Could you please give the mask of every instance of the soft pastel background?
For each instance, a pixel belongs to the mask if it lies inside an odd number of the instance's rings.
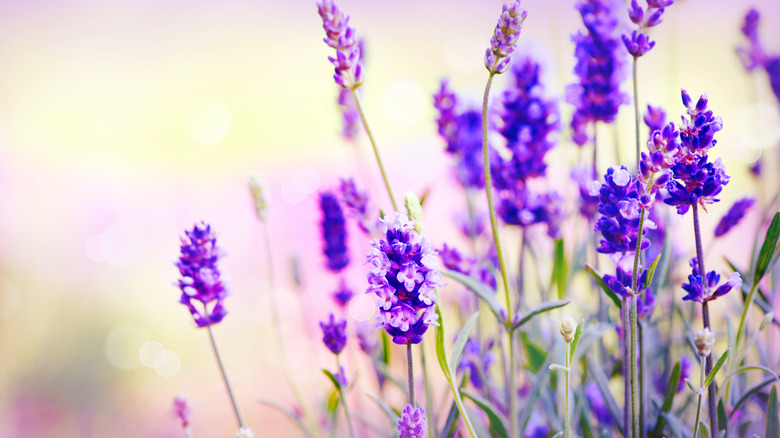
[[[234,293],[226,302],[230,314],[214,331],[246,421],[261,436],[285,436],[296,432],[288,419],[254,401],[260,397],[288,403],[293,399],[281,376],[271,337],[262,230],[255,216],[245,181],[252,170],[266,174],[272,203],[269,221],[283,317],[281,328],[294,370],[312,401],[326,396],[327,383],[318,368],[333,367],[332,358],[317,341],[316,321],[333,307],[327,296],[337,282],[322,269],[315,190],[334,187],[338,176],[352,174],[372,180],[377,203],[386,204],[366,142],[359,143],[367,168],[356,172],[354,147],[339,137],[341,121],[335,107],[336,90],[315,2],[242,0],[5,0],[0,3],[0,437],[181,437],[170,407],[174,394],[187,393],[193,406],[193,427],[197,437],[228,437],[235,433],[234,422],[205,331],[195,329],[174,285],[179,233],[201,218],[213,224],[228,255],[221,265]],[[500,8],[500,1],[344,1],[339,2],[367,43],[366,108],[397,190],[431,190],[429,220],[443,225],[429,228],[429,236],[437,245],[455,232],[450,217],[462,203],[451,201],[449,163],[435,129],[430,95],[441,77],[450,76],[456,89],[478,102],[486,76],[481,60]],[[776,0],[678,0],[655,31],[658,47],[641,62],[640,101],[665,105],[671,116],[681,113],[678,90],[683,86],[696,95],[708,90],[712,107],[725,120],[719,149],[734,180],[704,223],[709,230],[731,201],[750,188],[745,166],[759,154],[754,139],[770,147],[778,141],[778,109],[763,76],[745,74],[734,52],[744,11],[753,5],[763,12],[762,37],[771,52],[780,52],[780,9]],[[529,13],[518,53],[531,53],[544,63],[549,93],[560,95],[572,79],[573,56],[570,35],[582,26],[571,1],[526,0]],[[353,288],[362,290],[364,239],[353,229],[354,261],[348,271]],[[633,149],[632,110],[627,106],[621,111],[617,138],[628,156]],[[555,157],[576,156],[570,144],[550,157],[554,172],[567,173]],[[303,286],[296,289],[290,275],[291,257],[298,257]],[[736,246],[741,238],[733,236],[712,251]],[[496,90],[506,87],[506,78],[497,78]]]

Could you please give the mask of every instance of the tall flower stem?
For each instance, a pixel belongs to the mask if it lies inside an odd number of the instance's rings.
[[[276,298],[275,283],[269,225],[264,220],[263,225],[267,266],[267,271],[268,285],[271,304],[272,326],[277,350],[285,377],[288,382],[308,424],[312,433],[317,433],[318,428],[317,424],[301,391],[294,378],[287,358],[284,349],[280,331],[280,322]]]
[[[339,390],[341,397],[341,404],[343,405],[346,419],[348,426],[351,438],[355,438],[355,436],[350,413],[348,406],[347,398],[343,388]],[[340,363],[340,355],[336,355],[337,369],[340,374],[342,369]]]
[[[423,372],[423,376],[425,388],[427,422],[427,429],[431,438],[433,438],[435,433],[435,425],[437,424],[434,412],[432,395],[433,393],[428,375],[425,349],[422,342],[420,345],[420,351],[421,365]]]
[[[399,211],[386,173],[380,156],[379,151],[368,124],[356,89],[352,89],[352,94],[356,104],[363,125],[373,149],[384,183],[393,207],[394,211]]]
[[[632,427],[634,436],[641,436],[640,423],[640,414],[639,389],[638,378],[639,374],[636,357],[638,332],[637,325],[637,307],[638,287],[638,281],[641,253],[641,248],[646,211],[643,207],[640,211],[640,217],[638,229],[637,245],[634,256],[634,263],[632,277],[632,294],[629,298],[630,309],[629,310],[629,323],[630,331],[629,356],[630,362],[628,367],[630,376],[628,380],[630,381]],[[626,430],[628,430],[628,424],[626,424]]]
[[[414,388],[413,366],[412,345],[410,342],[407,346],[407,361],[408,383],[408,397],[409,395],[408,404],[415,408]]]
[[[698,436],[702,407],[703,391],[703,387],[705,383],[705,379],[704,358],[700,356],[700,384],[698,398],[697,408],[694,427],[693,437],[695,438]]]
[[[622,298],[621,315],[621,323],[623,330],[624,341],[622,354],[623,358],[622,371],[624,378],[624,419],[623,423],[624,437],[629,438],[633,438],[631,398],[632,393],[631,389],[630,353],[631,337],[631,333],[629,321],[630,306],[630,302],[629,298]]]
[[[638,90],[637,63],[637,59],[635,56],[633,59],[633,90],[634,104],[635,120],[636,154],[637,172],[639,171],[640,149],[640,117],[639,113]]]
[[[565,375],[565,422],[564,426],[565,430],[565,438],[570,438],[571,434],[570,419],[570,404],[569,400],[570,394],[570,384],[571,358],[570,356],[571,352],[571,348],[570,343],[566,342],[565,345],[565,361],[566,367],[564,371]]]
[[[232,404],[239,428],[240,429],[244,427],[234,396],[221,360],[213,334],[210,324],[207,327],[210,339],[216,359]]]
[[[512,343],[513,331],[509,330],[514,309],[511,304],[511,294],[508,283],[508,275],[500,242],[497,218],[493,200],[493,188],[489,157],[488,134],[488,107],[490,87],[495,73],[491,72],[487,81],[483,97],[482,120],[483,142],[483,164],[485,179],[485,186],[493,236],[499,261],[503,286],[506,294],[506,301],[508,316],[506,323],[507,331],[509,338],[509,375],[507,391],[510,422],[510,436],[517,436],[518,424],[516,413],[514,362],[513,341]]]
[[[697,255],[697,261],[699,272],[706,283],[707,273],[704,264],[704,259],[703,254],[700,228],[699,223],[698,204],[692,205],[694,229]],[[716,395],[714,385],[708,386],[708,400],[710,427],[711,431],[717,430],[716,415]],[[710,320],[708,306],[706,301],[702,303],[702,315],[704,328],[710,329]],[[712,356],[711,354],[706,357],[705,370],[708,375],[712,369]]]

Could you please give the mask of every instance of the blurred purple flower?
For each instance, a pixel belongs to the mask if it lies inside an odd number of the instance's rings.
[[[376,338],[376,331],[371,324],[364,323],[357,325],[357,336],[359,344],[359,348],[369,357],[373,357],[377,350],[378,346],[378,342]]]
[[[421,406],[415,409],[410,405],[406,405],[400,418],[397,423],[397,427],[399,434],[399,438],[425,438],[426,422],[425,410],[423,406]]]
[[[527,11],[522,8],[519,0],[515,0],[510,4],[504,4],[493,35],[490,41],[490,47],[486,49],[485,58],[485,67],[493,74],[499,74],[505,72],[509,66],[510,58],[516,47],[524,21],[527,16]]]
[[[439,255],[445,268],[453,271],[468,275],[474,263],[473,259],[464,256],[455,248],[445,243],[438,252]]]
[[[177,283],[181,291],[180,303],[186,305],[191,313],[197,326],[204,327],[220,322],[227,313],[223,305],[223,300],[229,293],[220,278],[220,272],[217,266],[218,259],[224,255],[220,247],[216,246],[216,236],[209,225],[202,221],[194,226],[192,230],[187,230],[181,238],[180,256],[177,265],[182,277]],[[203,309],[203,313],[194,306],[193,301],[201,302]]]
[[[691,367],[693,363],[686,355],[680,358],[681,370],[677,386],[676,392],[679,393],[683,391],[686,385],[684,380],[690,377]]]
[[[345,268],[349,262],[349,257],[347,245],[347,233],[346,224],[343,211],[341,205],[335,195],[330,192],[321,192],[319,195],[319,202],[322,215],[321,224],[321,230],[323,241],[323,252],[326,258],[326,267],[334,272],[338,272]]]
[[[368,193],[358,187],[353,178],[341,178],[339,190],[340,197],[344,205],[351,216],[357,219],[361,230],[367,234],[371,234],[376,227],[376,216],[369,203],[370,198]]]
[[[383,327],[393,338],[393,342],[400,345],[420,343],[429,325],[438,325],[434,303],[437,298],[435,288],[442,285],[441,274],[436,267],[437,261],[436,252],[427,240],[414,231],[414,222],[409,220],[405,214],[396,213],[383,219],[383,237],[371,242],[371,249],[367,257],[367,263],[371,268],[367,276],[369,284],[367,292],[375,294],[380,313],[377,317],[377,327]]]
[[[322,341],[331,352],[336,355],[340,354],[344,348],[347,341],[346,330],[347,320],[337,317],[331,312],[328,319],[324,320],[319,323],[323,333]]]
[[[590,166],[585,167],[573,167],[570,173],[571,179],[577,184],[579,193],[579,213],[590,222],[594,220],[598,207],[598,196],[591,195],[591,188],[595,179]]]
[[[495,362],[495,358],[490,352],[494,344],[493,340],[489,340],[485,341],[484,350],[478,339],[469,338],[465,345],[462,358],[457,367],[457,371],[469,370],[469,380],[476,389],[482,389],[486,383],[484,380],[489,374],[489,368]]]
[[[660,107],[656,107],[649,105],[647,107],[647,111],[644,116],[643,119],[645,123],[649,128],[651,133],[657,130],[663,130],[667,122],[666,115],[665,111]]]
[[[755,204],[756,198],[746,197],[735,202],[725,215],[721,219],[715,229],[714,234],[716,238],[724,235],[728,232],[741,221],[747,211]]]
[[[352,290],[348,286],[344,278],[340,278],[339,288],[331,295],[335,301],[342,309],[345,308],[354,294]]]
[[[175,414],[179,419],[181,423],[182,428],[187,428],[189,425],[189,421],[191,414],[191,408],[186,397],[182,395],[177,395],[173,401],[173,409]]]
[[[598,387],[595,382],[591,382],[584,388],[584,394],[590,408],[598,423],[599,423],[603,426],[609,426],[613,424],[613,420],[602,395]]]

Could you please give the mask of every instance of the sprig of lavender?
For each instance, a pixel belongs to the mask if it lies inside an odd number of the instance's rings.
[[[346,345],[347,341],[346,329],[347,323],[345,319],[337,317],[332,313],[330,313],[328,319],[319,322],[323,335],[322,340],[324,345],[333,353],[336,359],[337,372],[333,376],[338,384],[337,388],[341,396],[341,403],[344,407],[345,415],[349,430],[350,436],[354,438],[354,431],[350,411],[348,405],[347,398],[344,390],[347,386],[347,381],[340,360],[340,355]]]

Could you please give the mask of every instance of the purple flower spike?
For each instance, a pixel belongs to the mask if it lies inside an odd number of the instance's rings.
[[[643,56],[653,48],[655,44],[655,41],[651,41],[646,34],[634,30],[630,36],[624,34],[622,37],[623,42],[626,48],[631,55],[636,58]]]
[[[666,114],[662,107],[655,107],[648,105],[647,111],[644,116],[644,122],[649,128],[651,132],[658,130],[662,130],[667,123]]]
[[[637,0],[632,0],[629,9],[629,17],[632,22],[636,24],[641,25],[644,18],[644,9],[638,5]]]
[[[317,4],[319,14],[323,22],[323,27],[326,34],[325,43],[336,50],[336,56],[328,58],[335,68],[334,80],[340,86],[347,89],[354,89],[361,85],[364,79],[359,46],[355,34],[355,29],[349,26],[349,16],[345,15],[333,0],[323,0]]]
[[[349,256],[346,242],[347,238],[346,224],[342,208],[338,200],[334,194],[330,192],[322,192],[320,195],[320,207],[322,212],[321,229],[324,244],[323,251],[326,257],[326,267],[334,272],[338,272],[345,268],[349,262]]]
[[[376,219],[374,213],[369,204],[369,194],[365,191],[359,188],[353,178],[341,178],[339,190],[341,199],[351,216],[357,219],[361,230],[367,234],[371,234],[376,226]]]
[[[223,305],[223,300],[229,293],[220,278],[220,272],[216,264],[223,253],[221,248],[216,245],[216,235],[204,221],[195,225],[192,230],[187,230],[181,238],[180,256],[177,266],[182,277],[177,283],[182,292],[180,302],[188,307],[198,327],[206,327],[221,321],[227,313]],[[200,305],[196,308],[194,301],[199,301]]]
[[[342,309],[345,308],[355,293],[348,287],[343,277],[340,281],[338,290],[333,293],[332,296],[335,301]]]
[[[595,382],[591,382],[585,387],[584,394],[590,408],[598,423],[604,426],[609,426],[613,424],[613,420],[602,395]]]
[[[323,321],[320,321],[320,325],[323,335],[322,341],[331,352],[336,355],[340,354],[344,348],[347,342],[346,331],[347,320],[335,317],[334,313],[330,313],[329,318]]]
[[[686,388],[685,380],[690,377],[691,367],[693,363],[687,356],[683,356],[680,360],[681,370],[676,391],[678,393],[682,392]]]
[[[512,4],[504,4],[493,35],[490,41],[490,48],[486,49],[485,62],[486,68],[493,74],[499,74],[505,72],[509,66],[510,58],[516,47],[524,21],[527,16],[527,11],[522,8],[519,0],[515,0]]]
[[[174,398],[173,405],[173,409],[175,414],[179,419],[181,423],[182,428],[187,428],[189,425],[189,421],[191,414],[191,408],[186,397],[182,395],[178,395]]]
[[[436,252],[427,240],[414,231],[414,222],[409,220],[405,214],[396,213],[383,220],[384,237],[371,242],[371,249],[367,257],[367,262],[371,267],[367,277],[370,285],[365,293],[374,293],[380,312],[376,319],[376,327],[383,327],[393,338],[393,342],[400,345],[420,343],[429,325],[438,325],[434,304],[437,297],[434,289],[442,284],[441,274],[435,266],[437,263]]]
[[[592,169],[589,165],[588,167],[576,167],[572,168],[570,177],[577,183],[579,194],[579,213],[590,222],[594,220],[598,207],[598,196],[591,195],[591,188],[596,177],[592,174]]]
[[[449,145],[455,142],[458,128],[455,109],[458,102],[457,96],[449,86],[449,81],[445,79],[441,81],[439,91],[433,95],[434,105],[439,114],[436,121],[438,126],[438,133],[448,141],[448,151],[450,150]]]
[[[745,214],[755,203],[755,198],[746,197],[735,202],[726,214],[721,219],[716,228],[714,234],[716,238],[724,235],[728,232],[741,221]]]
[[[700,275],[698,268],[698,263],[696,258],[690,259],[690,265],[692,269],[692,274],[688,276],[689,283],[683,283],[682,287],[687,293],[682,300],[689,300],[702,303],[713,300],[728,293],[732,289],[740,289],[742,285],[742,281],[740,275],[735,272],[729,275],[727,282],[719,286],[720,276],[714,271],[710,271],[705,278]]]
[[[399,434],[399,438],[425,438],[426,421],[425,410],[423,405],[416,409],[407,404],[402,413],[401,418],[397,421],[397,426]]]

